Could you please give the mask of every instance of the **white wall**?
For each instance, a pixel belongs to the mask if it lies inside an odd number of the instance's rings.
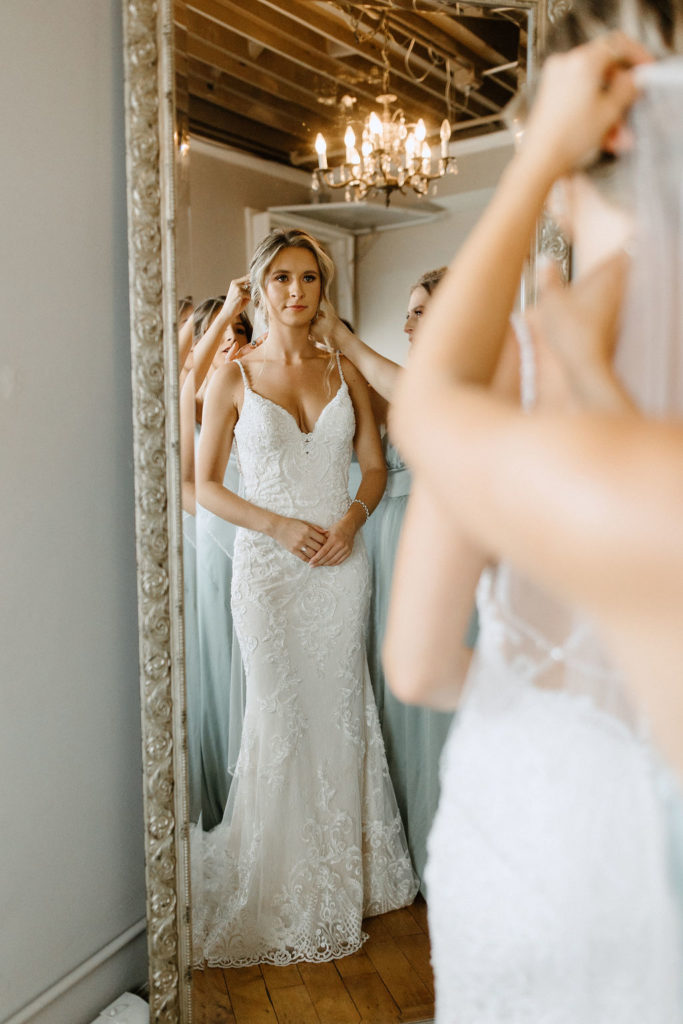
[[[0,376],[0,417],[3,502],[0,560],[2,566],[0,762],[2,793],[0,800],[0,1020],[86,1024],[120,992],[143,981],[147,970],[142,925],[144,896],[128,318],[121,17],[120,0],[3,0],[0,40],[0,99],[4,140],[1,167],[2,237]],[[41,992],[48,998],[65,992],[42,1011]]]
[[[192,138],[189,159],[190,230],[191,248],[188,288],[178,281],[178,294],[190,294],[198,301],[215,294],[225,293],[230,280],[247,272],[251,253],[247,252],[244,211],[248,207],[263,211],[271,206],[307,203],[309,196],[309,176],[266,161],[249,158],[244,160],[224,147]]]
[[[368,344],[390,358],[403,363],[408,351],[408,341],[403,329],[411,287],[423,273],[449,263],[478,219],[490,197],[492,191],[485,189],[459,195],[449,200],[443,218],[422,225],[359,236],[356,251],[356,303],[358,311],[357,332]]]

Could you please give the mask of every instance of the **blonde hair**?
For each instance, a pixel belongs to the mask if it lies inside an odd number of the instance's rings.
[[[423,273],[416,283],[411,286],[411,292],[418,288],[422,288],[431,296],[443,278],[447,270],[446,266],[445,266]]]

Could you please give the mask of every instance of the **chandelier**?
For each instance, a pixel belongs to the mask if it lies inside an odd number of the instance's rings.
[[[382,193],[387,207],[394,190],[405,194],[408,189],[419,195],[426,195],[431,183],[449,173],[457,173],[457,161],[447,153],[452,127],[447,119],[443,120],[440,129],[440,157],[433,161],[424,121],[421,117],[415,124],[407,124],[402,109],[390,110],[397,99],[395,95],[385,92],[376,99],[383,109],[381,117],[374,111],[364,120],[359,151],[353,126],[348,122],[344,137],[345,161],[336,168],[329,168],[327,160],[327,144],[323,135],[318,133],[315,143],[319,166],[313,171],[312,186],[313,191],[343,189],[345,201],[361,200],[370,194]]]

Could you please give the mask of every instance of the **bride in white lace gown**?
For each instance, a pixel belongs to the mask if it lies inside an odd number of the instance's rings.
[[[442,800],[429,844],[430,921],[438,1024],[680,1024],[683,1019],[683,957],[667,813],[675,787],[648,739],[650,727],[674,764],[681,768],[682,542],[681,422],[654,423],[653,416],[681,416],[683,393],[681,282],[681,109],[683,60],[653,64],[643,45],[619,32],[601,33],[600,15],[615,29],[621,21],[661,55],[683,38],[682,5],[661,0],[596,5],[576,0],[557,46],[572,51],[549,60],[519,149],[486,213],[459,255],[431,305],[395,401],[393,428],[417,481],[407,513],[389,630],[389,680],[400,696],[448,708],[459,697],[447,635],[460,633],[452,611],[462,577],[454,574],[462,553],[475,545],[500,564],[486,571],[478,588],[481,639],[442,765]],[[505,373],[507,327],[525,255],[554,182],[573,236],[574,279],[570,288],[552,287],[526,319],[538,350],[556,358],[556,365],[523,364],[526,399],[533,389],[540,406],[522,411],[498,391]],[[636,98],[629,134],[638,183],[659,216],[644,216],[638,190],[634,220],[614,199],[624,162],[601,159],[594,175],[576,171],[625,142],[623,119]],[[431,664],[414,665],[404,637],[419,608],[420,650],[434,640]],[[616,339],[629,371],[624,377],[612,368]],[[610,662],[602,655],[593,620],[610,652]],[[436,453],[429,443],[434,434],[447,443]],[[632,400],[632,388],[648,413],[642,417]]]
[[[232,611],[245,666],[247,698],[239,758],[223,822],[208,834],[196,828],[191,835],[194,962],[217,966],[326,960],[356,951],[364,941],[361,919],[412,903],[417,888],[389,776],[365,657],[364,632],[369,598],[368,559],[358,530],[381,497],[386,473],[365,384],[350,363],[318,351],[308,337],[309,325],[324,294],[331,267],[315,241],[302,232],[272,232],[257,250],[250,270],[252,294],[267,310],[270,336],[262,347],[218,372],[206,401],[198,461],[198,500],[239,526],[234,549]],[[243,498],[232,495],[220,485],[233,431],[243,480]],[[348,474],[354,442],[363,471],[358,495],[349,508]]]

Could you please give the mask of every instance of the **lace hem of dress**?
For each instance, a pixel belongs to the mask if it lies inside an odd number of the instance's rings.
[[[215,957],[209,956],[202,960],[193,964],[194,969],[203,970],[207,968],[236,968],[267,964],[277,966],[285,966],[300,963],[313,962],[327,962],[347,956],[359,951],[370,936],[361,931],[358,938],[345,940],[340,938],[335,942],[316,947],[310,945],[302,949],[273,949],[258,954],[241,957]]]

